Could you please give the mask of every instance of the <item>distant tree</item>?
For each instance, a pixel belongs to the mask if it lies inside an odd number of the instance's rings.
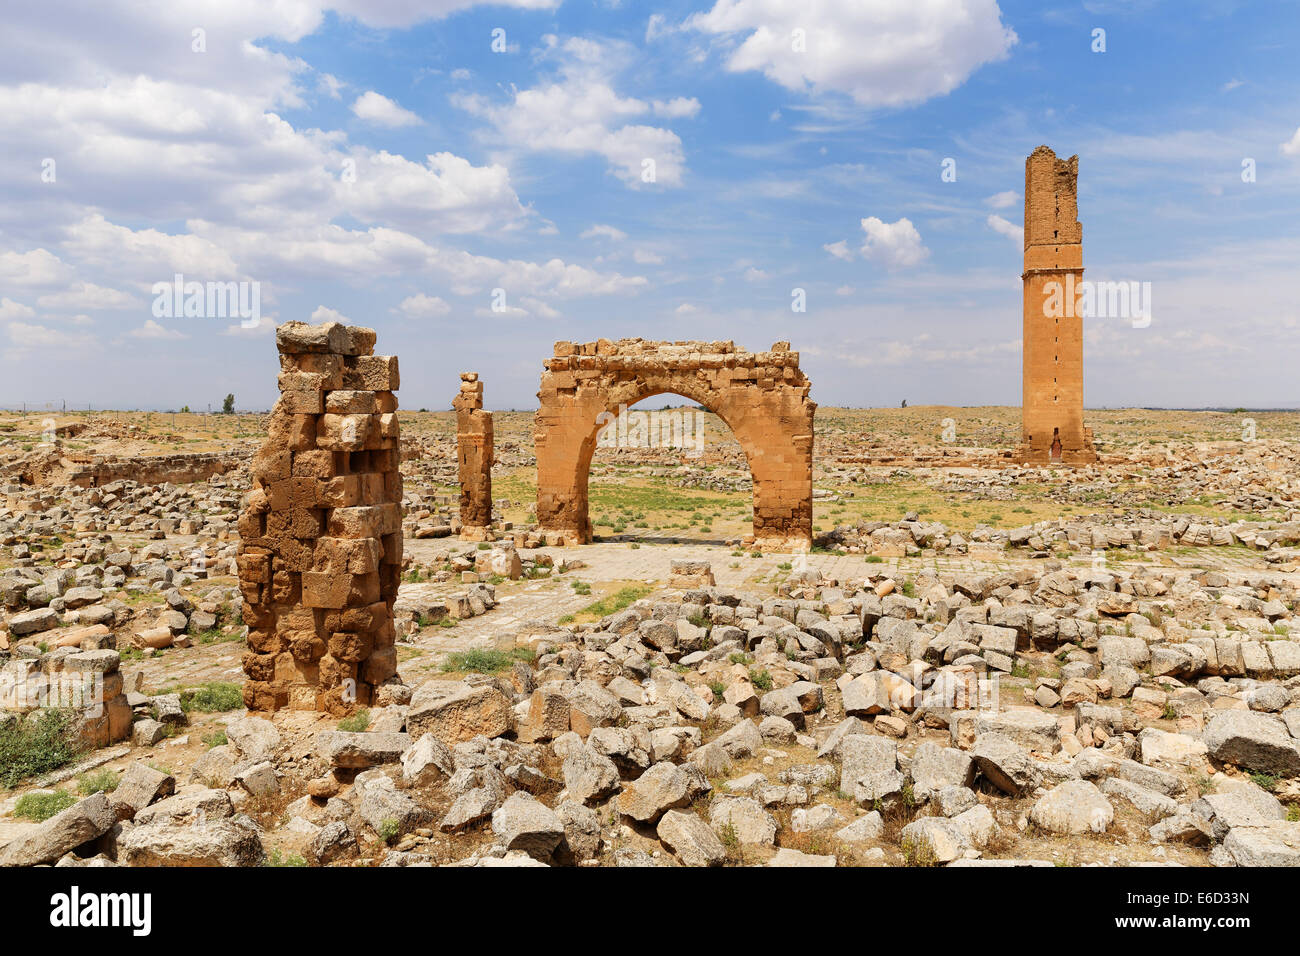
[[[235,398],[232,392],[225,397],[222,410],[223,414],[233,414],[235,410]]]
[[[900,407],[904,409],[908,407],[907,399],[903,399]]]
[[[183,405],[180,409],[180,413],[186,414],[190,413],[190,409],[188,405]]]

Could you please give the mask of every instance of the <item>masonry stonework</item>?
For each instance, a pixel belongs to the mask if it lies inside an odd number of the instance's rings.
[[[751,353],[728,342],[659,342],[636,339],[582,343],[558,342],[542,376],[535,430],[538,483],[537,517],[540,528],[556,543],[589,543],[593,538],[588,509],[588,475],[600,428],[619,409],[659,394],[677,393],[713,412],[730,428],[746,455],[754,483],[754,544],[771,549],[806,548],[812,543],[812,453],[816,404],[809,399],[810,383],[799,367],[799,354],[780,341],[767,352]]]
[[[333,323],[319,325],[291,322],[277,328],[280,397],[270,415],[267,440],[251,463],[252,484],[239,523],[241,540],[237,563],[248,634],[244,699],[250,711],[319,710],[341,715],[372,702],[376,688],[397,675],[393,613],[402,562],[401,498],[396,390],[399,384],[397,357],[374,356],[375,331]]]
[[[1063,291],[1077,289],[1082,279],[1082,229],[1077,217],[1077,188],[1078,156],[1062,161],[1046,146],[1039,146],[1026,160],[1023,295],[1023,381],[1022,434],[1017,459],[1031,463],[1086,464],[1097,460],[1091,430],[1083,426],[1082,319],[1075,309],[1049,308],[1049,300],[1064,306]]]
[[[462,528],[461,537],[466,540],[484,540],[492,522],[492,500],[491,469],[494,462],[494,438],[492,413],[483,410],[483,385],[476,372],[461,373],[460,391],[452,402],[457,415],[458,470],[460,487],[460,513]]]

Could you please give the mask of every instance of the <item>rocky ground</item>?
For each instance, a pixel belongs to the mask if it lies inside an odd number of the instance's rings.
[[[971,441],[953,456],[932,410],[819,410],[817,546],[811,554],[762,554],[744,546],[749,487],[740,449],[718,442],[701,461],[650,450],[598,452],[591,483],[599,543],[581,548],[549,548],[529,527],[531,447],[524,414],[499,416],[496,540],[475,545],[455,539],[454,441],[446,413],[403,414],[407,571],[397,610],[402,678],[375,707],[341,722],[311,714],[246,715],[239,696],[244,627],[232,568],[243,468],[184,483],[68,485],[66,476],[115,458],[256,447],[255,417],[197,425],[101,414],[43,447],[37,419],[16,418],[0,449],[8,477],[0,518],[1,658],[0,861],[8,865],[1087,865],[1091,864],[1300,865],[1300,415],[1257,415],[1257,441],[1233,440],[1240,414],[1098,413],[1103,463],[1080,471],[1018,468],[1000,456],[1010,433],[1002,409],[942,410]],[[97,674],[117,706],[94,718],[14,698],[16,690]]]

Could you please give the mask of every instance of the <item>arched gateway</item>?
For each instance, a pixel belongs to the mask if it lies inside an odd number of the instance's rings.
[[[588,510],[588,475],[600,428],[621,408],[659,394],[673,393],[685,396],[716,414],[732,431],[746,455],[753,480],[755,545],[772,549],[807,548],[812,542],[812,450],[816,404],[808,398],[810,383],[799,368],[799,355],[785,342],[776,342],[768,352],[750,353],[729,342],[657,342],[626,338],[615,342],[603,339],[589,343],[558,342],[542,376],[535,430],[538,485],[537,518],[541,529],[570,543],[589,543],[593,536]]]

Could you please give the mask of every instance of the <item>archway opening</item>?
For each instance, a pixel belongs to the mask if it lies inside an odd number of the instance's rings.
[[[678,392],[660,392],[627,404],[621,403],[597,416],[587,468],[587,494],[594,541],[724,544],[738,542],[753,532],[753,478],[745,451],[727,423],[712,410]]]

